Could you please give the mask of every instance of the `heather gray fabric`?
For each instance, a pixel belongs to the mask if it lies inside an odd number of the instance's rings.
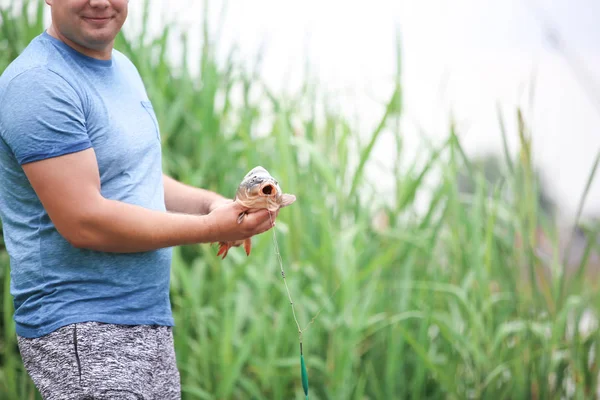
[[[25,338],[18,335],[18,343],[24,365],[44,399],[49,400],[172,400],[180,400],[180,376],[177,368],[171,327],[142,325],[133,326],[109,324],[93,322],[84,322],[65,326],[45,336],[38,338]]]

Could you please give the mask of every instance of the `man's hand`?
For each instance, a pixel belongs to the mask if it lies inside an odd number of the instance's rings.
[[[234,200],[221,196],[220,194],[204,189],[191,186],[184,184],[164,175],[165,201],[167,210],[172,212],[201,215],[208,214],[221,207],[232,204]],[[274,221],[280,210],[271,213]],[[251,213],[254,211],[248,211]]]
[[[212,213],[215,209],[232,203],[234,201],[233,200],[225,198],[217,198],[212,201],[208,207],[208,213]]]
[[[165,203],[167,211],[186,214],[203,215],[210,213],[215,208],[232,200],[227,199],[219,194],[212,191],[185,184],[163,174],[163,179]]]
[[[267,211],[249,214],[240,225],[237,221],[238,215],[244,211],[243,207],[231,201],[214,209],[211,214],[201,215],[155,211],[131,204],[104,198],[101,193],[99,172],[94,150],[89,149],[83,151],[26,164],[23,169],[57,229],[66,240],[76,247],[100,251],[124,253],[145,251],[180,245],[245,239],[268,230],[272,225]]]
[[[275,220],[279,212],[270,212],[265,209],[257,210],[252,212],[235,202],[230,201],[215,207],[211,213],[206,217],[209,219],[211,227],[211,236],[217,241],[227,242],[234,241],[243,240],[265,232],[272,228],[275,224]],[[239,214],[247,212],[242,221],[238,223]]]

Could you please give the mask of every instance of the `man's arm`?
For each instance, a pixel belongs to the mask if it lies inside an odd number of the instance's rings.
[[[231,202],[232,200],[226,198],[214,192],[205,189],[193,187],[182,183],[164,174],[163,176],[165,204],[168,211],[173,212],[201,215],[208,214],[217,207]]]
[[[109,252],[138,252],[184,244],[241,240],[265,231],[272,226],[267,211],[248,215],[241,224],[236,223],[239,213],[243,211],[242,207],[232,202],[206,215],[191,215],[180,213],[159,212],[134,205],[108,199],[102,196],[97,160],[87,131],[85,110],[80,96],[70,83],[53,71],[41,67],[31,69],[13,78],[3,92],[3,98],[0,110],[0,122],[2,139],[19,163],[57,230],[65,239],[76,247]]]
[[[25,164],[23,166],[24,171],[58,231],[75,247],[110,252],[138,252],[185,244],[240,240],[263,232],[273,227],[266,209],[248,215],[241,224],[237,224],[237,216],[245,209],[232,202],[208,215],[192,215],[155,211],[138,206],[105,198],[101,195],[99,173],[94,151],[90,148],[79,152]]]

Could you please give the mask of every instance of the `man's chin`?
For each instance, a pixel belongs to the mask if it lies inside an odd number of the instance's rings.
[[[115,35],[111,34],[98,34],[94,35],[85,35],[83,42],[79,44],[85,47],[97,51],[104,51],[112,46],[114,42]]]

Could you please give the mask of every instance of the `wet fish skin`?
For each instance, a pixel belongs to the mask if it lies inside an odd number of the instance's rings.
[[[267,209],[273,212],[290,205],[296,201],[296,196],[288,193],[283,193],[277,180],[262,166],[257,166],[246,174],[237,189],[234,201],[248,209],[238,216],[237,223],[242,223],[247,213],[263,209]],[[231,247],[237,247],[243,245],[248,257],[251,251],[251,238],[246,238],[248,239],[230,242],[219,242],[219,250],[216,256],[222,256],[222,260],[226,257],[228,252]]]

